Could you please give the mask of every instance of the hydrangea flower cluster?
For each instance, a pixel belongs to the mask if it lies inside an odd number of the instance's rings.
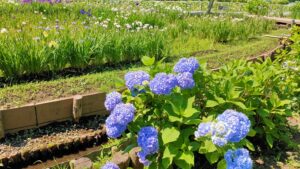
[[[231,129],[228,127],[227,123],[221,122],[223,121],[219,121],[217,122],[212,124],[211,127],[212,132],[212,136],[211,138],[213,143],[216,145],[221,146],[219,147],[223,146],[228,143],[228,136],[230,132]]]
[[[200,123],[197,130],[194,134],[196,138],[202,137],[209,133],[211,130],[211,124],[213,123],[209,122],[206,122],[208,123]]]
[[[147,166],[150,165],[150,161],[146,159],[147,155],[149,155],[154,154],[158,152],[159,146],[158,137],[158,133],[156,129],[154,127],[148,126],[149,127],[144,127],[139,131],[138,136],[137,143],[138,141],[138,146],[141,147],[141,151],[137,153],[138,158],[139,156],[139,161],[145,165],[143,166]]]
[[[248,133],[250,130],[251,123],[247,116],[245,114],[232,110],[226,110],[226,111],[217,117],[217,120],[226,124],[226,125],[231,131],[229,132],[227,137],[229,142],[237,142],[241,141],[244,137],[246,137]]]
[[[178,86],[182,89],[190,89],[194,87],[195,85],[194,79],[193,78],[193,74],[188,72],[183,72],[185,73],[179,73],[176,77],[176,78],[178,82]]]
[[[150,79],[150,75],[143,71],[138,71],[130,72],[125,75],[125,79],[127,88],[131,91],[132,95],[135,96],[136,94],[141,92],[142,91],[138,91],[138,86],[142,86],[150,82],[149,85],[151,91],[155,94],[162,95],[166,95],[170,94],[175,87],[178,86],[183,89],[189,89],[194,87],[195,83],[193,77],[193,73],[199,68],[199,64],[197,60],[194,58],[183,58],[179,60],[179,62],[175,65],[174,70],[174,72],[178,73],[176,76],[172,74],[160,73],[156,74],[154,78],[151,81],[150,80]]]
[[[196,58],[190,57],[192,58],[181,58],[176,64],[173,69],[174,71],[174,72],[178,73],[176,76],[176,78],[178,82],[178,86],[182,89],[190,89],[194,87],[195,85],[194,78],[193,80],[193,75],[198,68],[200,67],[198,62]]]
[[[216,122],[206,123],[200,123],[197,130],[194,134],[196,138],[202,137],[208,134],[211,134],[211,139],[214,144],[219,146],[223,146],[229,142],[238,142],[245,138],[250,130],[251,123],[247,116],[242,113],[232,110],[227,110],[222,113],[223,114],[218,115],[217,120]]]
[[[149,86],[150,86],[150,90],[154,93],[160,95],[166,95],[170,94],[173,89],[174,88],[176,87],[178,83],[176,77],[174,75],[170,74],[162,73],[158,73],[158,75],[157,73],[152,81],[151,79]]]
[[[127,88],[131,91],[133,91],[137,89],[136,87],[139,86],[141,86],[145,84],[145,83],[150,81],[150,75],[147,73],[143,71],[136,71],[134,72],[130,72],[125,75],[125,79]]]
[[[122,95],[118,92],[112,92],[106,95],[106,97],[105,104],[104,102],[105,107],[108,111],[112,111],[115,107],[117,104],[122,103]]]
[[[108,118],[106,120],[106,131],[107,135],[111,138],[119,138],[126,129],[129,122],[130,123],[134,118],[134,114],[136,110],[134,106],[131,104],[118,103],[115,107]]]
[[[120,169],[119,166],[111,162],[107,162],[101,169]]]
[[[243,148],[239,148],[241,149],[233,150],[229,150],[225,153],[224,157],[227,165],[227,169],[252,169],[253,163],[250,157],[249,152],[249,151]]]
[[[187,72],[194,74],[194,73],[200,66],[196,58],[190,57],[192,58],[181,58],[174,67],[174,72],[178,73],[182,73]]]

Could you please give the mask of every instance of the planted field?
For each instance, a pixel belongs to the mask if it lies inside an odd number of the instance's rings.
[[[266,19],[266,15],[273,16],[290,16],[297,17],[297,3],[290,5],[273,4],[259,0],[251,0],[247,2],[225,2],[167,1],[68,1],[34,0],[8,1],[4,0],[0,4],[0,168],[87,168],[118,169],[134,168],[163,169],[189,169],[198,168],[205,169],[300,168],[299,140],[300,90],[299,70],[300,60],[300,28],[290,25],[280,26],[274,21]],[[90,153],[89,158],[80,158]],[[288,10],[288,15],[282,14]]]
[[[53,5],[36,3],[34,4],[13,5],[8,4],[0,6],[0,14],[2,32],[0,36],[0,69],[4,78],[19,77],[25,75],[33,75],[51,72],[61,71],[67,68],[78,68],[82,69],[91,66],[110,65],[120,63],[130,63],[140,60],[142,56],[146,55],[155,57],[159,59],[170,55],[171,45],[174,40],[179,39],[183,41],[190,37],[194,37],[202,39],[208,39],[217,43],[220,42],[224,43],[236,40],[247,40],[252,37],[268,32],[274,28],[274,22],[253,18],[243,18],[227,16],[219,17],[193,17],[188,15],[187,11],[179,7],[164,5],[137,5],[133,3],[126,3],[116,6],[108,4],[90,4],[80,3],[64,5],[59,4]]]

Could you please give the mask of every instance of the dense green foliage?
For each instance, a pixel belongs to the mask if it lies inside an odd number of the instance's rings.
[[[269,10],[269,3],[263,0],[252,0],[248,1],[248,2],[246,6],[247,11],[252,14],[260,15],[264,15],[268,14]]]
[[[291,8],[292,17],[298,19],[300,19],[300,2],[296,2]]]
[[[213,75],[213,85],[209,97],[208,106],[214,108],[209,111],[215,112],[235,105],[243,112],[245,112],[252,121],[253,128],[255,131],[257,139],[265,138],[265,140],[271,148],[275,140],[285,141],[286,143],[290,143],[290,134],[287,127],[287,117],[291,116],[293,111],[294,93],[297,88],[297,83],[290,78],[290,70],[282,68],[282,64],[277,61],[273,62],[269,59],[261,64],[252,64],[244,62],[236,62],[228,65]]]
[[[252,151],[256,151],[257,142],[261,145],[265,143],[271,149],[275,143],[283,142],[292,147],[291,136],[287,120],[294,112],[299,113],[299,80],[298,72],[288,67],[283,66],[284,62],[290,60],[279,56],[274,62],[269,59],[261,63],[255,63],[239,60],[222,67],[218,72],[212,72],[207,70],[205,64],[201,64],[201,69],[194,73],[194,79],[196,83],[195,88],[186,90],[175,88],[170,95],[156,95],[151,92],[148,87],[142,87],[138,89],[143,92],[134,97],[129,90],[123,91],[123,99],[128,103],[133,103],[137,110],[134,121],[128,125],[130,133],[124,136],[131,140],[132,144],[127,147],[126,152],[136,146],[136,134],[143,126],[153,126],[158,129],[159,133],[160,149],[158,155],[154,155],[149,158],[152,162],[149,168],[167,168],[173,164],[185,169],[192,168],[194,164],[195,153],[203,154],[210,164],[217,164],[218,168],[223,168],[227,165],[222,158],[225,152],[229,149],[235,149],[241,147],[246,147]],[[198,124],[202,122],[209,122],[214,119],[226,109],[233,109],[246,114],[251,121],[251,129],[247,137],[239,143],[232,143],[224,147],[219,147],[213,144],[209,139],[205,138],[195,139],[194,136]],[[152,76],[159,72],[163,72],[172,73],[171,68],[164,67],[163,63],[159,62],[151,67],[150,74]],[[153,64],[153,59],[148,58],[144,58],[143,63],[147,65]]]

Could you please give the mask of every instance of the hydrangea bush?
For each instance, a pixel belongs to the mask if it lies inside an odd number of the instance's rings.
[[[286,113],[292,109],[288,106],[292,101],[285,97],[293,92],[288,87],[283,95],[277,95],[276,100],[266,101],[258,107],[253,101],[254,97],[247,96],[264,94],[258,92],[254,93],[239,86],[249,84],[249,80],[242,84],[243,78],[250,78],[255,71],[259,70],[259,64],[253,64],[254,70],[249,64],[244,67],[250,68],[244,70],[241,77],[237,79],[238,73],[232,74],[228,68],[223,69],[216,75],[206,70],[205,64],[200,65],[195,58],[181,58],[172,70],[160,66],[161,62],[154,63],[151,58],[143,58],[143,63],[151,67],[148,72],[142,71],[129,72],[125,77],[125,83],[128,89],[121,94],[116,92],[107,94],[105,105],[110,114],[106,121],[107,134],[110,138],[127,137],[131,144],[126,148],[126,152],[135,147],[140,147],[140,152],[137,154],[141,163],[150,168],[163,168],[167,169],[175,165],[179,168],[187,169],[195,167],[195,155],[205,157],[211,165],[215,165],[220,169],[226,168],[231,169],[251,169],[253,164],[248,149],[255,152],[255,147],[249,140],[265,138],[271,148],[276,136],[271,132],[276,132],[275,128],[276,124],[271,120],[280,120],[284,123],[288,113],[279,117],[273,114],[269,114],[268,110],[280,111],[282,113]],[[251,84],[257,87],[253,90],[263,88],[265,84],[257,80]],[[240,83],[231,83],[227,81],[232,77]],[[272,107],[272,102],[277,102],[277,108]],[[284,130],[287,125],[278,124],[284,128],[276,130]],[[270,79],[280,74],[273,73]],[[238,61],[237,65],[246,63]],[[278,64],[272,63],[267,61],[267,64]]]

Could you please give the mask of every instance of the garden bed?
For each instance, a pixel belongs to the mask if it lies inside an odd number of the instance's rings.
[[[19,132],[14,134],[8,135],[0,141],[0,160],[4,166],[4,168],[20,168],[25,166],[30,165],[39,161],[44,161],[58,157],[62,157],[63,156],[71,153],[75,153],[88,147],[96,146],[108,140],[105,134],[105,129],[101,125],[104,121],[104,117],[94,116],[91,117],[83,118],[78,123],[74,123],[69,121],[51,124],[37,129],[32,129]]]
[[[121,3],[91,2],[32,2],[25,0],[21,5],[13,2],[0,4],[0,48],[0,139],[0,168],[21,168],[39,161],[63,157],[66,154],[75,153],[88,147],[93,147],[107,142],[108,138],[123,139],[128,142],[125,152],[137,147],[139,162],[146,166],[151,164],[149,169],[164,168],[202,168],[206,169],[213,168],[223,169],[231,165],[236,166],[241,165],[234,160],[242,157],[246,168],[252,168],[252,159],[262,167],[281,166],[273,161],[290,158],[298,168],[299,148],[299,128],[294,126],[299,120],[299,79],[297,70],[299,65],[299,29],[293,28],[292,37],[288,39],[280,39],[280,46],[277,39],[269,39],[261,34],[286,32],[277,28],[275,22],[257,17],[251,18],[244,15],[231,15],[228,10],[224,15],[191,16],[189,12],[195,7],[188,3],[140,2],[125,1]],[[100,153],[104,159],[96,162],[97,169],[114,154],[113,151]],[[260,15],[255,8],[257,3],[266,3],[261,1],[251,1],[246,5],[249,12]],[[277,150],[290,151],[282,154]],[[114,92],[108,93],[112,89],[123,93]],[[226,8],[220,5],[221,10]]]

